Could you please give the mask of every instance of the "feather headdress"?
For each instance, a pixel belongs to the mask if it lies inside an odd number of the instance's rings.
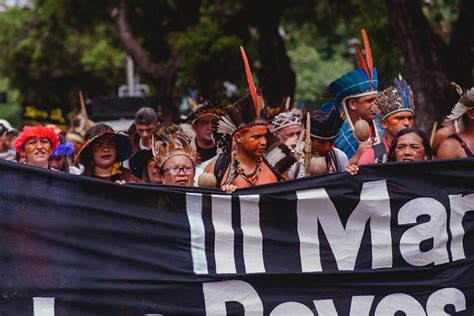
[[[249,64],[243,48],[241,47],[242,58],[243,58],[249,89],[249,93],[234,103],[223,109],[223,113],[216,119],[214,128],[215,132],[215,138],[221,148],[222,147],[225,151],[230,150],[231,139],[234,134],[235,133],[243,129],[258,125],[267,125],[267,114],[262,95],[255,85],[253,79]]]
[[[273,131],[277,131],[286,127],[294,125],[298,125],[302,126],[302,122],[300,117],[296,114],[292,112],[283,112],[279,114],[272,120],[272,127]]]
[[[380,117],[384,119],[393,114],[404,111],[409,111],[413,113],[415,109],[413,92],[407,82],[399,75],[399,79],[395,78],[394,81],[394,86],[391,86],[386,89],[378,94],[375,103],[376,110]]]
[[[463,117],[466,112],[474,108],[474,87],[469,90],[463,93],[458,101],[453,108],[451,112],[447,117],[448,121],[453,121],[459,125],[459,131],[463,131],[464,128]]]
[[[363,28],[361,31],[365,52],[365,56],[360,47],[356,45],[356,50],[360,67],[360,68],[349,72],[345,74],[331,83],[329,85],[323,93],[322,97],[325,101],[323,102],[322,109],[327,112],[334,106],[344,105],[346,99],[376,94],[378,86],[378,76],[376,68],[373,65],[373,59],[369,40],[366,32]]]
[[[192,144],[191,138],[183,130],[179,125],[169,125],[171,126],[159,128],[152,136],[152,152],[158,169],[161,169],[164,163],[173,156],[182,155],[186,156],[196,165],[196,151]]]
[[[316,111],[311,113],[310,120],[310,135],[315,138],[327,140],[335,139],[338,135],[340,129],[344,121],[343,116],[337,107],[333,107],[329,113],[321,111]]]
[[[186,118],[186,122],[190,124],[193,124],[196,120],[205,115],[212,115],[216,117],[218,117],[221,113],[222,115],[222,108],[219,106],[212,104],[209,100],[205,100],[204,102],[199,104],[194,101],[191,97],[188,97],[188,103],[192,111],[192,113]]]
[[[284,144],[280,142],[278,138],[274,135],[272,133],[268,133],[267,138],[267,145],[265,149],[265,152],[263,157],[269,167],[273,170],[276,175],[281,176],[294,164],[297,160],[291,151],[291,149]]]

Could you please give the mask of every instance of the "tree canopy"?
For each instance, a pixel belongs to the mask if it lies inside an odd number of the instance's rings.
[[[180,97],[187,96],[189,88],[194,89],[203,97],[224,105],[232,101],[225,94],[224,82],[236,83],[240,96],[246,88],[242,64],[238,47],[244,46],[251,62],[257,81],[270,105],[278,105],[281,98],[287,96],[311,106],[317,106],[322,91],[327,84],[355,66],[349,40],[359,38],[359,30],[365,27],[370,37],[375,63],[380,75],[380,86],[384,89],[399,72],[406,77],[416,90],[419,113],[429,118],[420,125],[426,129],[433,120],[446,113],[452,99],[447,82],[456,81],[464,87],[472,86],[473,42],[472,28],[468,23],[473,14],[473,0],[397,0],[375,1],[347,0],[340,2],[299,0],[289,1],[258,1],[240,0],[223,2],[206,0],[106,0],[102,1],[82,0],[31,0],[23,7],[6,7],[0,14],[0,73],[12,89],[20,91],[19,102],[24,105],[31,103],[47,106],[60,106],[66,113],[78,104],[77,91],[84,90],[87,96],[115,95],[118,86],[125,83],[125,57],[128,53],[134,60],[141,78],[152,87],[152,93],[159,96],[166,116],[177,116]],[[433,69],[420,62],[424,57],[431,61]],[[432,74],[436,83],[426,83],[428,74]]]

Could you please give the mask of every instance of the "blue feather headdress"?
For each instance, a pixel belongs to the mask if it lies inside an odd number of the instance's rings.
[[[338,107],[344,104],[345,99],[350,97],[352,98],[376,94],[378,87],[378,76],[376,68],[373,66],[373,62],[370,44],[365,30],[363,28],[361,32],[363,40],[365,52],[365,56],[358,45],[355,46],[358,57],[360,68],[349,72],[329,84],[322,96],[325,101],[323,103],[321,107],[324,111],[329,112],[332,107]]]
[[[319,139],[323,139],[330,140],[336,138],[343,123],[344,119],[341,113],[337,107],[333,107],[329,113],[321,111],[316,111],[311,113],[310,120],[310,132],[311,136]]]
[[[409,111],[413,113],[415,108],[414,104],[414,100],[413,93],[410,87],[406,81],[399,75],[399,78],[394,78],[394,86],[389,87],[380,93],[378,95],[375,101],[376,110],[380,117],[384,119],[393,114],[404,111]]]
[[[56,147],[55,151],[51,154],[52,157],[59,156],[68,156],[74,154],[74,147],[72,143],[73,142],[68,141],[64,144],[60,144]]]

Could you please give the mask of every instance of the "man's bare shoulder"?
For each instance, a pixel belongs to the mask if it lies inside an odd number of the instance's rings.
[[[447,139],[443,141],[439,147],[437,155],[437,159],[441,159],[462,158],[465,157],[465,152],[460,143],[456,140],[452,138],[447,138]]]

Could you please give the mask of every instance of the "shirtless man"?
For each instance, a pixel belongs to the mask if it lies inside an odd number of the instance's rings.
[[[268,131],[267,114],[263,97],[255,85],[245,51],[241,46],[241,52],[244,63],[249,90],[248,94],[233,104],[226,107],[216,121],[215,138],[218,143],[224,145],[223,153],[216,158],[206,167],[205,171],[214,174],[217,180],[216,185],[224,191],[229,193],[234,191],[238,188],[248,187],[276,182],[283,177],[276,168],[277,164],[277,159],[265,159],[264,155],[267,148],[267,135]],[[284,151],[279,147],[271,148],[270,157],[284,157],[291,156],[288,148]]]
[[[267,144],[267,138],[268,128],[263,110],[257,115],[257,110],[249,94],[225,109],[223,115],[218,119],[217,126],[217,138],[226,138],[228,146],[226,150],[206,167],[205,172],[209,172],[215,174],[217,179],[217,186],[224,191],[229,193],[234,191],[238,188],[243,188],[276,182],[280,179],[264,158],[265,151]],[[223,126],[227,122],[232,122],[233,127],[228,125]]]
[[[447,117],[449,121],[453,121],[459,128],[459,133],[450,135],[446,140],[442,142],[439,148],[437,158],[440,159],[463,158],[469,157],[470,158],[474,157],[474,88],[471,88],[470,90],[464,93],[454,107],[450,115]]]

